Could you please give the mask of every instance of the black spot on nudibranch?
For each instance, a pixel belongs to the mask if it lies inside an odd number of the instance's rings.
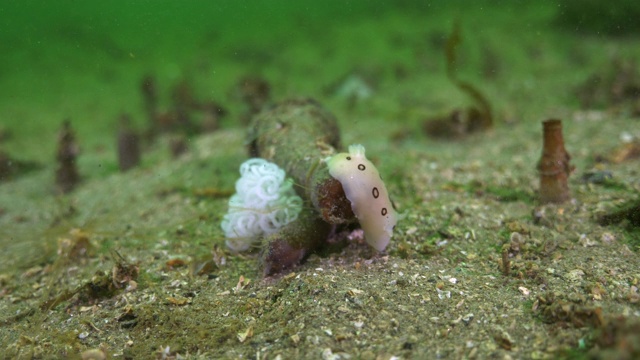
[[[364,171],[366,168],[364,164],[359,164],[358,167],[359,170]]]
[[[387,214],[387,210],[386,208],[382,208],[381,212],[382,216],[386,216]]]
[[[372,194],[375,199],[377,199],[379,196],[379,191],[377,187],[374,187],[372,190]]]
[[[348,156],[347,155],[346,160],[351,160],[351,158],[352,157]]]

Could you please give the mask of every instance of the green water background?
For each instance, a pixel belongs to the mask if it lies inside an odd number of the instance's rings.
[[[94,135],[113,131],[119,112],[132,113],[137,121],[142,121],[139,80],[146,74],[154,74],[165,88],[185,77],[199,93],[226,101],[232,86],[245,74],[258,74],[270,80],[276,99],[292,95],[323,96],[323,88],[355,69],[368,69],[384,80],[393,65],[400,64],[414,70],[421,70],[419,78],[443,76],[444,60],[441,49],[430,47],[429,33],[442,42],[455,18],[462,20],[468,41],[498,48],[505,61],[526,66],[532,61],[525,49],[518,49],[520,41],[537,36],[541,43],[549,41],[549,32],[563,32],[562,28],[554,25],[556,15],[564,9],[586,8],[591,14],[606,13],[588,9],[585,2],[461,1],[261,1],[114,1],[53,1],[4,1],[0,8],[0,122],[15,134],[13,141],[6,145],[11,150],[17,149],[27,157],[42,161],[49,159],[55,131],[64,118],[70,118],[86,144],[112,146]],[[575,19],[564,17],[568,21],[607,29],[615,26],[617,20],[601,26],[582,12]],[[614,5],[605,7],[619,13],[630,5]],[[420,51],[427,53],[429,64],[417,59]],[[478,60],[471,46],[467,63]],[[625,19],[632,18],[633,12],[627,12]]]

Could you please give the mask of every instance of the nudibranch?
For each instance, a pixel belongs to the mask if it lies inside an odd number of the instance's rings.
[[[394,228],[397,222],[398,215],[391,202],[385,185],[381,178],[377,169],[365,156],[365,148],[361,145],[357,144],[349,146],[349,153],[339,153],[325,159],[330,175],[341,183],[347,198],[351,203],[351,207],[359,222],[364,232],[367,243],[379,251],[383,251],[387,246],[393,233]]]

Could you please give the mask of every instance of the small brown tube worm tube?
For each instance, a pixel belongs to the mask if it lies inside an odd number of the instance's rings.
[[[139,136],[132,126],[130,117],[126,114],[122,114],[120,118],[119,128],[117,136],[117,142],[118,162],[120,170],[124,172],[132,168],[137,166],[140,162],[141,155],[139,141]]]
[[[158,99],[157,88],[156,84],[155,79],[152,75],[146,75],[141,81],[140,88],[144,103],[145,112],[147,116],[148,126],[149,126],[148,133],[151,138],[155,136],[158,131],[158,123],[157,119],[158,113]]]
[[[541,203],[562,203],[570,199],[570,193],[568,185],[568,177],[574,168],[570,163],[570,156],[565,149],[562,131],[562,124],[561,120],[551,119],[543,122],[543,146],[542,155],[538,164],[538,168],[540,176],[540,182],[539,195]]]
[[[286,171],[288,177],[293,178],[299,195],[310,202],[325,221],[331,224],[339,224],[354,221],[355,217],[351,209],[351,205],[345,195],[341,184],[329,174],[328,169],[323,159],[333,154],[341,147],[339,131],[335,117],[313,99],[289,99],[281,102],[255,116],[252,120],[249,133],[249,152],[251,157],[260,157],[275,163]]]
[[[238,87],[240,95],[243,101],[248,107],[250,114],[257,114],[269,101],[271,88],[268,82],[263,78],[255,76],[248,76],[241,79]]]
[[[58,191],[63,194],[71,192],[80,181],[80,176],[76,164],[76,159],[79,153],[79,147],[76,142],[74,133],[69,120],[65,120],[61,129],[58,135],[58,146],[56,156],[58,166],[55,173],[56,186]]]

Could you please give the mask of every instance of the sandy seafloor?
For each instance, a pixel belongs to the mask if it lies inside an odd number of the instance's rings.
[[[16,160],[38,163],[38,168],[0,183],[0,346],[3,358],[137,358],[364,359],[622,357],[638,356],[640,260],[638,256],[639,233],[627,225],[600,226],[596,219],[637,197],[640,186],[637,158],[616,162],[603,161],[640,138],[637,97],[613,102],[607,94],[619,83],[638,81],[637,70],[640,48],[637,35],[615,36],[558,26],[556,3],[467,2],[437,3],[340,1],[198,2],[139,2],[135,4],[58,1],[2,3],[0,12],[0,148]],[[273,102],[299,95],[315,98],[338,118],[344,145],[361,142],[378,167],[403,218],[386,252],[377,254],[360,239],[333,253],[311,256],[304,264],[280,276],[263,279],[255,255],[235,255],[226,250],[219,223],[227,208],[227,196],[198,196],[205,190],[233,191],[239,164],[247,157],[242,116],[247,109],[237,94],[238,81],[248,75],[262,77],[270,83]],[[154,74],[161,95],[160,108],[170,107],[170,88],[181,81],[189,83],[196,98],[220,102],[228,111],[219,131],[188,137],[188,153],[177,159],[170,157],[167,136],[144,148],[142,165],[126,173],[119,173],[114,149],[118,114],[129,113],[140,130],[146,125],[139,83],[145,74]],[[496,119],[493,129],[454,140],[433,139],[423,132],[423,121],[474,104],[447,79],[444,44],[457,18],[464,38],[459,50],[458,76],[480,88],[492,105]],[[551,118],[563,119],[566,147],[576,168],[569,181],[573,200],[560,205],[541,206],[537,201],[538,176],[536,166],[541,150],[541,121]],[[63,196],[53,193],[57,130],[69,118],[81,149],[77,164],[83,180],[74,192]],[[58,297],[110,274],[118,258],[116,252],[140,270],[135,282],[107,294]],[[74,228],[88,234],[89,255],[67,256],[63,245]],[[596,74],[604,95],[587,105],[578,100],[578,89]],[[339,90],[350,77],[366,83],[371,96],[353,99]],[[203,275],[191,276],[189,268],[215,256],[220,265]],[[511,274],[501,271],[501,251],[510,244]],[[602,184],[582,181],[589,171],[613,176]],[[47,300],[62,299],[51,308]]]

